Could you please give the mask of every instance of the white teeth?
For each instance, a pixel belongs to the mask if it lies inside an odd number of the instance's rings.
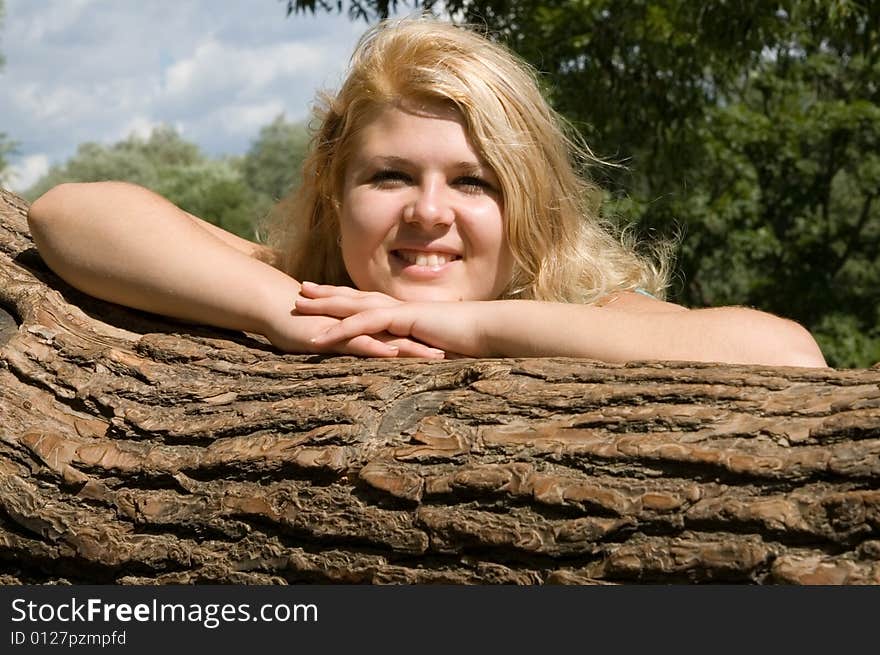
[[[398,250],[397,253],[400,257],[409,263],[421,266],[436,268],[444,265],[451,261],[457,259],[457,256],[443,253],[427,253],[415,251],[402,250]]]

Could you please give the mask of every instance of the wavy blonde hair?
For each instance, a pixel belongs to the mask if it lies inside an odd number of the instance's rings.
[[[320,93],[314,112],[318,126],[305,161],[301,186],[276,206],[269,231],[270,243],[280,254],[279,267],[298,280],[352,286],[338,243],[342,184],[356,134],[381,110],[406,100],[448,103],[460,111],[474,147],[495,173],[501,185],[506,236],[515,261],[514,274],[500,297],[590,303],[614,291],[641,288],[662,299],[667,283],[667,260],[659,250],[652,259],[638,254],[631,239],[627,240],[599,217],[600,190],[576,171],[589,164],[599,163],[564,120],[551,108],[541,93],[534,70],[514,54],[471,29],[424,17],[383,21],[365,32],[354,51],[344,83],[336,94]]]

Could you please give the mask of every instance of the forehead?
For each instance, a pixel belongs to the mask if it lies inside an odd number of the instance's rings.
[[[354,159],[387,154],[407,156],[420,154],[441,156],[445,154],[455,153],[460,157],[467,154],[469,159],[479,160],[460,111],[446,103],[434,102],[408,102],[383,106],[371,115],[353,137],[352,144]]]

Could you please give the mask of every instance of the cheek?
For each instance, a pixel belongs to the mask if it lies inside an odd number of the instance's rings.
[[[340,246],[344,264],[351,278],[357,285],[361,274],[361,270],[366,260],[366,242],[363,237],[362,230],[359,224],[343,213],[340,220],[341,241]]]
[[[511,250],[504,224],[503,212],[498,207],[492,217],[481,224],[480,237],[487,253],[490,253],[493,270],[490,274],[487,270],[487,281],[491,288],[490,296],[497,297],[507,286],[512,278],[515,267],[514,263],[515,259]]]
[[[465,229],[469,231],[472,244],[476,249],[490,257],[498,259],[502,261],[506,260],[509,249],[501,212],[497,205],[492,205],[472,214],[472,218]]]
[[[358,208],[353,211],[346,211],[344,206],[340,213],[341,250],[344,264],[350,277],[357,287],[365,289],[375,286],[376,270],[376,259],[384,257],[383,244],[391,227],[387,214],[381,204],[370,198],[347,197],[347,206]]]
[[[343,205],[340,211],[340,226],[344,243],[359,248],[370,248],[382,243],[394,222],[389,203],[376,194],[351,192],[344,197]]]

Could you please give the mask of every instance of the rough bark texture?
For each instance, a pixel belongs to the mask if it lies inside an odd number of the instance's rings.
[[[376,360],[279,354],[255,337],[185,326],[88,298],[70,288],[45,268],[27,233],[24,201],[0,191],[0,351],[0,582],[11,583],[624,583],[629,582],[880,583],[880,370],[818,370],[655,363],[621,366],[563,358],[448,361]]]

